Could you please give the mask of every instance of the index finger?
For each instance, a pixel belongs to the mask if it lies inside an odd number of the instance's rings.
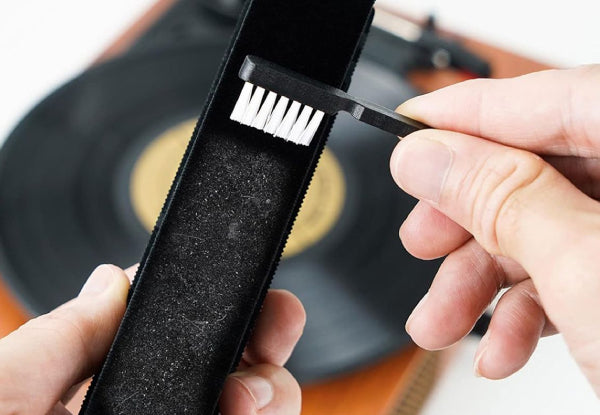
[[[590,65],[568,70],[551,70],[534,73],[515,78],[494,80],[490,79],[478,79],[456,84],[410,100],[398,107],[397,111],[439,129],[450,130],[484,138],[507,145],[546,155],[569,155],[595,157],[600,156],[600,137],[596,134],[600,126],[600,65]]]

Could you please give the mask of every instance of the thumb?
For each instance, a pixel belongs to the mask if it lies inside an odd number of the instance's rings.
[[[129,285],[129,281],[124,271],[112,265],[102,265],[93,272],[77,297],[48,314],[39,317],[28,322],[19,329],[0,341],[0,406],[10,413],[44,414],[50,411],[71,386],[92,375],[101,363],[111,344],[124,312]]]
[[[409,136],[398,145],[392,157],[391,167],[395,180],[407,192],[429,203],[469,231],[489,253],[512,258],[522,265],[534,282],[547,315],[563,334],[574,356],[596,389],[600,394],[600,309],[598,303],[600,296],[600,274],[597,270],[597,260],[600,249],[600,204],[582,193],[565,178],[539,157],[531,153],[463,134],[434,130],[424,130]]]

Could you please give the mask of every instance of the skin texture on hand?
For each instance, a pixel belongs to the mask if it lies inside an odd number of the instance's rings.
[[[487,333],[482,340],[475,357],[475,373],[493,379],[503,378],[522,368],[533,352],[540,336],[561,332],[573,356],[600,397],[600,202],[600,66],[588,66],[570,70],[545,71],[512,79],[468,81],[410,100],[398,108],[398,112],[429,124],[435,128],[414,133],[399,143],[391,158],[392,175],[400,187],[420,200],[401,228],[400,236],[407,250],[419,258],[430,259],[447,255],[428,293],[407,321],[407,330],[417,344],[428,349],[441,349],[451,345],[465,336],[501,288],[509,288],[496,307]]]
[[[124,271],[112,265],[102,265],[93,272],[77,297],[48,314],[32,320],[0,341],[0,413],[15,415],[67,415],[72,413],[65,408],[79,408],[82,402],[71,402],[84,381],[97,371],[113,340],[125,310],[127,294],[136,268]],[[264,305],[238,371],[227,379],[220,402],[221,415],[298,415],[300,411],[300,388],[296,381],[283,367],[300,337],[305,323],[305,312],[299,300],[289,292],[281,290],[271,290],[266,297]]]

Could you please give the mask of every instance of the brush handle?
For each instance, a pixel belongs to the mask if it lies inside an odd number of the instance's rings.
[[[348,98],[352,108],[348,111],[352,116],[360,121],[395,135],[401,138],[419,130],[431,128],[425,124],[395,112],[389,109],[367,101],[355,98]]]

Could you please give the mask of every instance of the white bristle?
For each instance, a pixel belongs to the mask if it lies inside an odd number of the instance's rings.
[[[253,84],[246,82],[238,99],[235,106],[233,111],[230,116],[230,119],[238,122],[242,122],[243,117],[245,113],[251,98],[253,89]]]
[[[285,97],[281,97],[278,102],[273,112],[269,118],[266,125],[264,129],[265,132],[270,134],[275,135],[276,132],[285,116],[286,111],[289,101],[289,99]]]
[[[301,137],[307,126],[311,116],[313,110],[311,107],[305,106],[304,108],[290,132],[287,139],[292,142],[299,143]]]
[[[301,106],[300,102],[294,101],[290,107],[275,134],[275,136],[288,140],[289,134],[295,123],[298,117]]]
[[[273,92],[269,92],[258,114],[252,124],[252,127],[261,130],[265,127],[271,113],[274,107],[278,95]]]
[[[242,119],[241,123],[245,125],[251,126],[260,108],[265,91],[262,87],[257,87],[249,103]]]
[[[230,118],[235,121],[298,144],[308,146],[314,137],[325,115],[322,111],[316,111],[312,108],[295,101],[289,106],[290,99],[283,96],[278,99],[278,95],[270,91],[264,101],[265,89],[258,87],[254,90],[254,86],[246,81]]]
[[[309,145],[317,131],[324,117],[324,113],[321,111],[316,111],[308,125],[301,136],[299,142],[299,144],[305,145]]]

